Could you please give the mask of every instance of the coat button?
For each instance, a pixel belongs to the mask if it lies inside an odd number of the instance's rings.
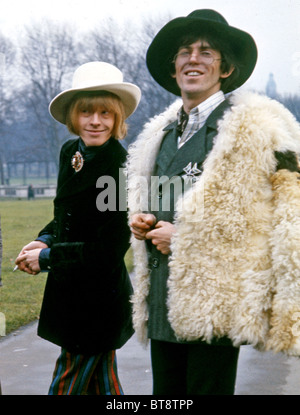
[[[160,185],[158,190],[158,194],[157,195],[158,199],[161,199],[162,197],[162,186]]]
[[[159,259],[157,258],[153,258],[152,262],[152,266],[153,268],[157,268],[159,264]]]

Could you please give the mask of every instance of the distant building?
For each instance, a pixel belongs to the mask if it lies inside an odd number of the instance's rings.
[[[266,90],[266,95],[273,99],[277,97],[277,95],[276,82],[275,82],[273,73],[270,73],[268,83],[267,81]]]

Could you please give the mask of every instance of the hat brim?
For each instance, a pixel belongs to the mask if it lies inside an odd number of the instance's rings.
[[[242,69],[234,85],[233,85],[223,93],[231,92],[244,84],[251,75],[255,67],[257,60],[257,48],[254,40],[250,34],[241,30],[225,24],[205,19],[196,19],[192,17],[179,17],[166,24],[157,34],[148,48],[146,59],[148,69],[154,79],[164,88],[175,95],[180,96],[181,94],[175,78],[171,77],[172,61],[178,50],[180,38],[185,34],[200,33],[219,37],[223,40],[229,43],[237,61],[241,65]]]
[[[66,90],[57,95],[49,104],[49,111],[52,117],[63,124],[66,124],[67,111],[72,100],[78,93],[82,92],[101,91],[105,91],[113,93],[118,96],[121,100],[124,106],[125,116],[127,118],[134,113],[139,103],[141,97],[141,93],[140,89],[136,85],[129,83],[122,83],[118,84],[110,84],[97,86],[93,86],[84,88],[75,88]]]

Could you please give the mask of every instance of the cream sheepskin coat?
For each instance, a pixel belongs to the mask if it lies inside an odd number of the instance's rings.
[[[285,152],[289,150],[300,154],[300,128],[292,114],[279,103],[268,98],[254,93],[237,93],[231,97],[232,105],[218,125],[218,134],[215,139],[213,148],[205,161],[203,173],[192,189],[188,191],[178,203],[175,223],[176,231],[172,241],[169,265],[168,298],[169,321],[178,339],[189,340],[203,339],[209,343],[213,337],[228,336],[236,346],[247,343],[263,350],[281,351],[291,355],[300,355],[300,174],[286,170],[276,171],[276,159],[273,151]],[[147,188],[164,134],[162,129],[174,120],[182,101],[177,99],[166,111],[149,122],[134,144],[130,147],[127,167],[129,215],[145,210],[148,196]],[[140,341],[147,343],[147,298],[150,282],[145,242],[132,238],[135,266],[135,293],[132,299],[134,326]]]

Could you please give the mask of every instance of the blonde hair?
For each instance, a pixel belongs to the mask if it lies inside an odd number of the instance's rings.
[[[123,139],[127,133],[127,125],[125,122],[125,113],[123,104],[120,98],[116,95],[107,91],[88,91],[78,93],[72,101],[68,109],[66,119],[66,124],[69,131],[75,135],[79,135],[78,120],[78,116],[81,111],[86,110],[89,112],[96,112],[98,107],[104,107],[106,111],[114,113],[115,117],[114,126],[112,132],[112,136],[117,139]]]

